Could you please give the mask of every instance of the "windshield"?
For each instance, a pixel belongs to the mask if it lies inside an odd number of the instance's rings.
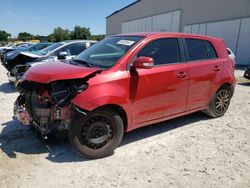
[[[50,46],[46,48],[44,48],[44,49],[39,51],[40,54],[45,55],[46,55],[50,52],[58,48],[64,44],[61,43],[57,43],[53,44]]]
[[[33,48],[33,47],[37,45],[38,44],[33,44],[24,48],[23,47],[24,52],[26,49],[28,52],[28,50]]]
[[[97,43],[91,47],[87,49],[74,58],[73,61],[77,62],[81,64],[85,64],[90,66],[104,68],[109,68],[116,64],[121,57],[125,55],[127,51],[131,49],[135,44],[143,38],[144,37],[136,36],[114,36],[105,39]]]

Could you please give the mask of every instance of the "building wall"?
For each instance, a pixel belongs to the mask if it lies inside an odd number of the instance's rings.
[[[184,26],[197,23],[210,22],[224,20],[228,20],[238,18],[246,17],[250,17],[250,0],[141,0],[129,7],[107,18],[107,27],[106,31],[107,35],[121,33],[122,31],[122,23],[129,21],[135,20],[141,18],[157,15],[177,10],[182,10],[181,17],[180,31],[183,31]]]
[[[175,31],[193,33],[216,36],[224,39],[229,47],[236,53],[236,62],[240,64],[250,64],[250,19],[250,0],[140,0],[132,5],[112,15],[107,17],[106,24],[106,31],[107,35],[122,33],[141,31]],[[179,11],[179,17],[175,15],[175,19],[170,16]],[[174,25],[174,29],[170,25]]]
[[[177,10],[177,11],[170,12],[152,16],[144,17],[146,18],[141,18],[134,20],[122,23],[122,33],[141,32],[151,32],[155,31],[170,32],[179,32],[181,16],[181,10]]]

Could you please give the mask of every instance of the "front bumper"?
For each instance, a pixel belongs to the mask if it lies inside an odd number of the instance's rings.
[[[63,107],[58,107],[52,106],[49,108],[45,108],[41,106],[38,106],[34,104],[27,105],[25,102],[26,99],[24,95],[20,95],[14,104],[14,118],[21,122],[22,124],[27,126],[31,126],[35,128],[44,135],[49,133],[53,130],[68,130],[69,126],[70,123],[72,118],[73,110],[76,111],[76,108],[73,108],[72,105],[67,106]],[[30,99],[33,100],[35,99]]]
[[[20,78],[20,76],[14,76],[10,74],[12,73],[8,72],[8,74],[7,72],[8,80],[11,84],[12,83],[16,84],[17,82]]]
[[[12,116],[23,124],[29,126],[27,125],[31,125],[32,119],[28,112],[24,106],[20,104],[21,96],[19,96],[14,104],[14,111],[13,109],[14,116]]]

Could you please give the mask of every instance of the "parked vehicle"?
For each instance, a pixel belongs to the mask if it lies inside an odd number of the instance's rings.
[[[11,51],[5,54],[6,57],[12,57],[12,59],[14,55],[15,57],[17,56],[19,52],[37,52],[45,48],[46,48],[51,45],[55,43],[47,42],[42,42],[40,43],[36,43],[31,45],[27,47],[21,48],[16,48],[15,50],[15,48]]]
[[[24,73],[27,70],[31,67],[41,63],[44,62],[49,62],[54,61],[59,59],[61,60],[70,59],[95,43],[97,41],[83,40],[71,40],[73,41],[68,41],[60,42],[53,44],[46,48],[37,52],[30,52],[22,51],[17,54],[12,54],[9,56],[5,56],[5,59],[3,63],[2,63],[8,71],[8,75],[10,82],[16,82]]]
[[[11,47],[15,45],[14,43],[9,43],[11,44],[8,44],[4,46],[0,46],[0,51],[2,49]]]
[[[203,111],[212,117],[222,117],[228,109],[235,85],[234,65],[227,53],[224,41],[218,38],[178,33],[137,33],[125,35],[110,36],[84,51],[69,62],[56,62],[44,64],[33,67],[26,72],[17,84],[20,95],[17,99],[14,110],[16,118],[26,125],[33,126],[44,135],[57,130],[68,130],[70,141],[77,153],[92,158],[98,158],[110,155],[120,143],[124,133],[140,127],[174,118],[198,111]]]
[[[6,47],[2,47],[0,50],[0,59],[3,63],[4,59],[4,54],[14,50],[16,49],[20,49],[25,48],[33,44],[31,43],[17,43],[19,44],[11,45],[7,45]]]
[[[250,67],[248,67],[245,71],[244,76],[245,78],[250,80]]]
[[[230,60],[231,58],[234,63],[235,65],[235,55],[231,49],[229,48],[227,48],[228,56],[229,54]]]

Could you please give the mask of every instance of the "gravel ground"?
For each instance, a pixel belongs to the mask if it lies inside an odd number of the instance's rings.
[[[16,121],[12,120],[13,103],[17,95],[14,89],[8,84],[5,70],[0,65],[0,73],[1,77],[0,84],[0,151],[0,187],[109,187],[179,187],[187,187],[194,188],[209,187],[213,188],[217,187],[234,188],[250,187],[250,83],[240,77],[244,72],[237,71],[238,84],[230,108],[223,118],[212,119],[201,113],[197,113],[158,124],[139,129],[125,135],[121,145],[115,152],[113,156],[97,160],[87,160],[78,156],[72,151],[68,141],[49,141],[49,150],[44,143],[36,137],[33,132]]]

